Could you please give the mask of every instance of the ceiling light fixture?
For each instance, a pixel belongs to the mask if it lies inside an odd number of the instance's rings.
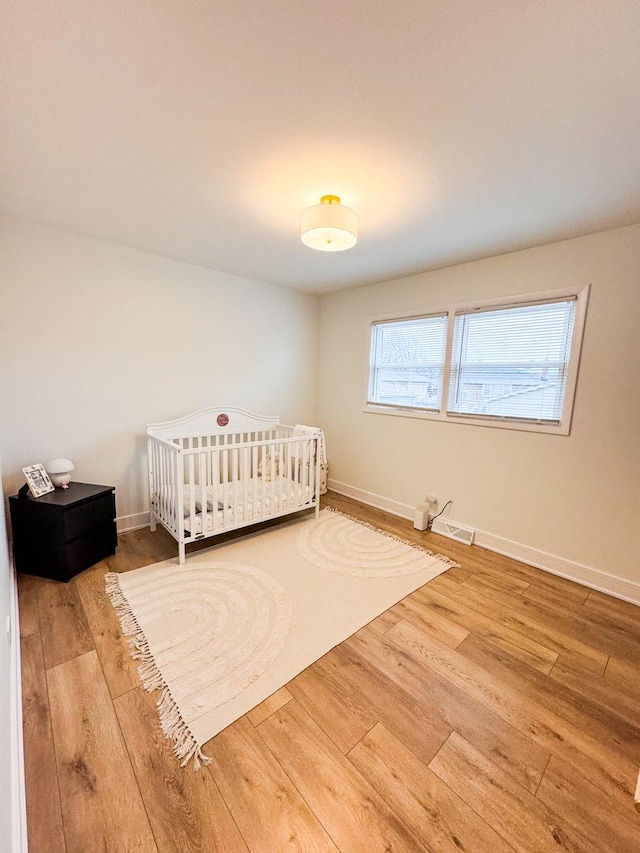
[[[335,195],[323,195],[320,200],[320,204],[310,207],[303,211],[301,218],[301,240],[306,246],[321,251],[329,252],[342,251],[353,247],[357,241],[358,233],[358,219],[355,211],[340,204],[340,198]]]

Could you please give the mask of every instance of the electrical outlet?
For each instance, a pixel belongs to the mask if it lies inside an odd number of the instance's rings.
[[[434,495],[427,494],[429,495],[425,495],[425,502],[430,505],[434,505],[433,506],[437,505],[437,497]]]

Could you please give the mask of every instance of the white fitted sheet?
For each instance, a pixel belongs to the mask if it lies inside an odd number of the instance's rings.
[[[280,477],[271,482],[258,478],[247,481],[238,481],[235,485],[231,483],[218,487],[215,510],[213,486],[205,490],[207,508],[205,513],[202,512],[202,489],[198,486],[193,486],[193,516],[191,495],[186,484],[183,505],[185,531],[192,535],[219,530],[236,524],[253,520],[257,521],[274,513],[297,507],[303,508],[312,501],[315,487],[300,484],[286,477]]]

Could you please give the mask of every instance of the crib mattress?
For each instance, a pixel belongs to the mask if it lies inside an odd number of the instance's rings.
[[[234,491],[233,484],[227,484],[225,488],[219,487],[217,491],[215,510],[214,503],[213,487],[207,488],[205,494],[207,506],[206,513],[202,513],[202,489],[194,486],[193,505],[194,512],[191,516],[191,497],[184,486],[186,494],[183,501],[185,532],[188,536],[199,535],[253,520],[257,521],[274,513],[307,505],[312,501],[315,489],[308,485],[303,485],[285,477],[280,477],[269,483],[259,478],[237,483]]]

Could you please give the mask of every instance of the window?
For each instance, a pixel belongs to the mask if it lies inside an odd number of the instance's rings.
[[[447,314],[376,323],[372,327],[370,385],[369,400],[385,406],[409,406],[416,409],[438,411],[442,395],[447,326]]]
[[[563,406],[575,313],[575,299],[514,307],[460,311],[455,314],[448,403],[448,412],[452,414],[473,414],[488,417],[501,417],[559,424]],[[476,394],[477,385],[482,385],[482,395]]]
[[[579,292],[536,295],[508,305],[494,301],[453,307],[429,315],[376,319],[371,322],[371,349],[367,411],[452,420],[568,434],[588,292],[588,287]]]

